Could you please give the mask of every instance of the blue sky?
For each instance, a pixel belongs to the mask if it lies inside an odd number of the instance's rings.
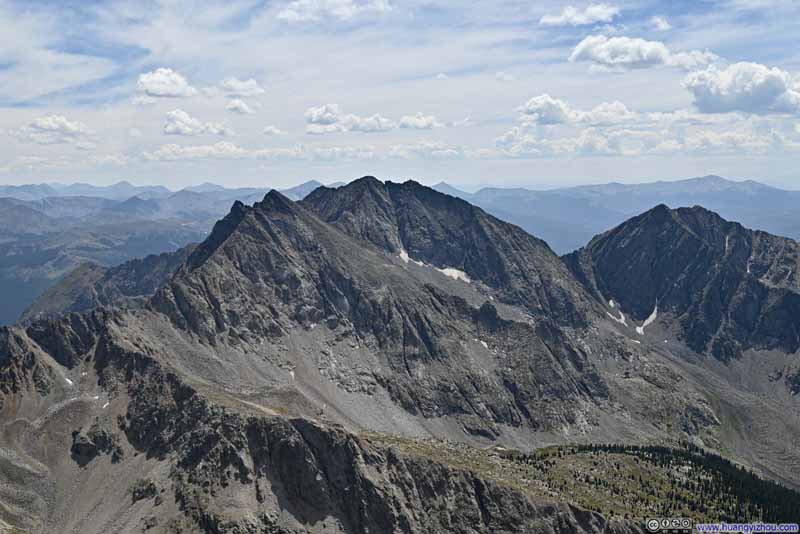
[[[800,4],[791,0],[705,0],[662,2],[572,2],[503,0],[477,3],[448,0],[233,0],[224,2],[171,0],[108,1],[0,0],[0,136],[0,184],[42,181],[111,183],[122,179],[178,187],[205,181],[234,185],[288,185],[312,178],[330,182],[371,174],[387,179],[444,180],[467,187],[482,184],[535,187],[611,181],[635,182],[688,177],[712,173],[798,188],[800,153]]]

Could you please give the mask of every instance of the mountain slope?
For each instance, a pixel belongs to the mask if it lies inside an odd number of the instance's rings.
[[[661,205],[594,239],[583,249],[566,258],[575,273],[604,301],[611,299],[634,318],[643,322],[657,306],[659,315],[669,315],[676,320],[688,345],[697,352],[709,351],[720,359],[734,358],[748,348],[779,349],[792,354],[800,348],[800,289],[796,272],[800,264],[800,245],[791,240],[745,229],[739,224],[726,221],[714,213],[699,207],[673,210]]]
[[[593,482],[567,462],[568,472],[581,475],[570,481],[540,480],[534,468],[503,458],[503,446],[529,450],[558,442],[676,444],[687,441],[721,451],[772,478],[800,486],[800,425],[795,398],[777,389],[758,389],[732,379],[731,369],[712,359],[691,358],[648,335],[638,337],[607,316],[602,304],[542,242],[462,202],[415,184],[384,184],[368,178],[337,190],[317,191],[308,202],[296,203],[275,191],[251,207],[238,203],[143,306],[129,309],[100,309],[0,330],[0,476],[7,506],[0,508],[0,521],[35,532],[139,532],[143,524],[155,532],[408,532],[641,532],[641,522],[612,516],[616,504],[591,499]],[[654,497],[657,510],[674,509],[667,493]],[[584,505],[602,502],[603,510],[578,507],[571,492],[579,492]],[[483,273],[493,261],[508,275],[496,278]],[[672,467],[661,465],[659,479],[674,480]],[[614,481],[612,466],[625,460],[615,456],[604,479]],[[569,305],[550,305],[547,297],[568,299]],[[579,321],[560,311],[579,310]],[[728,505],[717,516],[727,519]]]
[[[500,301],[524,306],[534,315],[546,314],[565,324],[580,324],[584,322],[591,306],[579,285],[574,283],[562,263],[546,244],[517,227],[499,220],[462,200],[442,194],[414,182],[384,184],[371,177],[365,177],[339,189],[319,188],[303,200],[302,204],[317,212],[322,219],[339,227],[350,235],[367,241],[389,252],[402,254],[410,260],[432,265],[455,276],[465,275],[470,279],[481,282],[493,290]]]
[[[101,306],[110,306],[121,307],[134,304],[146,297],[150,296],[168,280],[194,249],[195,245],[189,245],[174,252],[151,255],[141,259],[135,259],[114,267],[106,267],[90,262],[81,265],[54,286],[50,288],[37,298],[33,303],[19,318],[19,322],[28,322],[39,319],[56,317],[65,313],[85,311]]]

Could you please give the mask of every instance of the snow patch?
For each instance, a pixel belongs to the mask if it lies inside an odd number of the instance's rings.
[[[95,400],[99,400],[99,396],[93,396],[92,399]]]
[[[295,373],[292,369],[291,371],[289,371],[290,376],[293,381],[295,378]]]
[[[726,257],[729,252],[729,248],[730,236],[728,235],[726,235],[725,240],[725,253]]]
[[[451,267],[447,267],[442,269],[437,268],[438,271],[447,276],[456,280],[461,280],[469,284],[471,281],[467,274],[463,271]]]
[[[653,312],[651,314],[644,322],[640,327],[636,327],[636,330],[639,335],[644,335],[644,329],[651,324],[657,319],[658,310],[658,306],[656,302]]]
[[[103,405],[102,409],[104,409],[108,407],[110,403],[108,402],[107,402]]]
[[[68,378],[64,377],[65,380],[67,384],[71,386],[73,385],[73,381],[72,381]]]
[[[637,340],[631,340],[633,343],[641,345],[641,341]]]
[[[423,262],[415,260],[409,256],[408,252],[404,249],[400,249],[399,256],[402,261],[407,264],[410,262],[416,264],[420,266],[424,266]]]
[[[615,316],[608,312],[606,312],[609,317],[613,320],[624,326],[628,327],[625,315],[620,310],[619,312],[620,317],[615,317]]]
[[[488,349],[488,345],[485,341],[481,340],[480,341],[481,345],[485,348]]]
[[[616,305],[614,300],[612,299],[608,301],[608,304],[611,308],[615,308]]]

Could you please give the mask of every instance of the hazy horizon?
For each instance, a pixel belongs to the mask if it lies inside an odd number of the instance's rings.
[[[717,175],[696,176],[670,179],[634,180],[626,181],[618,180],[556,184],[539,183],[533,184],[497,183],[462,183],[452,180],[428,180],[418,177],[397,177],[383,176],[368,173],[355,176],[337,179],[329,179],[299,178],[295,181],[284,181],[280,184],[261,182],[256,182],[238,185],[230,185],[221,180],[206,180],[188,183],[177,187],[155,182],[149,182],[132,179],[122,179],[111,181],[84,181],[80,180],[60,182],[56,181],[0,183],[0,186],[47,185],[58,188],[78,184],[86,184],[99,187],[108,187],[125,182],[137,187],[164,187],[174,192],[184,189],[208,184],[230,188],[265,188],[276,187],[286,189],[315,181],[327,186],[335,184],[348,183],[364,176],[374,176],[382,181],[402,182],[408,180],[413,180],[430,187],[443,183],[467,193],[473,193],[485,188],[498,188],[509,189],[518,188],[541,191],[564,188],[585,186],[606,185],[614,183],[626,185],[641,185],[661,183],[679,182],[716,176],[730,182],[747,182],[751,181],[780,189],[794,191],[799,189],[791,184],[776,184],[766,180],[747,178],[733,178]]]

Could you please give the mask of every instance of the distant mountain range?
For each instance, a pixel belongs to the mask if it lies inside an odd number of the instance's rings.
[[[226,215],[236,200],[248,206],[261,201],[271,188],[266,187],[226,188],[219,184],[205,183],[173,192],[162,186],[135,186],[125,181],[110,186],[41,184],[0,187],[0,291],[11,296],[0,303],[0,324],[12,322],[43,292],[82,262],[89,261],[108,267],[137,257],[168,252],[205,238],[215,222]],[[782,190],[751,181],[735,182],[714,175],[686,180],[628,185],[615,183],[540,191],[517,188],[484,188],[474,193],[465,192],[443,182],[433,187],[436,191],[466,200],[544,240],[558,254],[566,254],[586,245],[591,238],[661,203],[673,208],[701,205],[748,227],[796,239],[800,238],[800,192]],[[280,192],[291,200],[301,200],[321,186],[321,182],[309,181]],[[328,187],[335,188],[344,184],[335,182]]]
[[[251,204],[262,199],[271,188],[243,188],[231,189],[209,184],[174,192],[160,186],[135,186],[127,182],[121,182],[110,186],[41,184],[0,187],[0,295],[0,325],[14,322],[33,301],[83,262],[94,263],[94,272],[137,258],[169,252],[204,239],[216,221],[225,215],[236,200]],[[298,200],[323,184],[314,180],[282,191],[287,197]]]
[[[586,244],[595,235],[611,228],[661,203],[673,208],[699,205],[719,213],[722,217],[739,222],[745,226],[796,239],[800,237],[800,191],[783,190],[752,181],[731,181],[715,175],[685,180],[636,184],[611,184],[583,186],[537,191],[520,188],[484,188],[474,193],[467,193],[443,182],[432,187],[443,193],[462,198],[485,209],[496,216],[513,223],[542,238],[559,254],[568,253]]]

